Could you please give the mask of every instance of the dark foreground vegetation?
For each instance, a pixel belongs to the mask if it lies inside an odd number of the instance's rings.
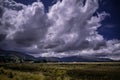
[[[93,62],[87,63],[87,62],[85,63],[15,63],[0,63],[0,80],[120,80],[120,63],[118,62],[101,62],[97,63]]]

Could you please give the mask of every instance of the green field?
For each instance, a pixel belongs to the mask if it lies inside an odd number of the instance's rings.
[[[23,63],[19,64],[9,63],[0,63],[0,80],[120,80],[120,62],[89,62],[84,63],[80,62],[82,63]]]

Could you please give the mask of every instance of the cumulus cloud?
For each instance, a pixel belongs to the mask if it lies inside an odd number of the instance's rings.
[[[98,34],[97,29],[102,25],[101,22],[108,14],[104,12],[100,13],[96,12],[99,7],[99,0],[67,0],[57,1],[57,3],[50,7],[49,11],[46,14],[43,3],[39,1],[40,2],[35,2],[31,5],[24,5],[16,2],[12,0],[5,0],[0,2],[1,6],[0,7],[0,47],[2,48],[16,50],[23,50],[28,52],[37,53],[38,53],[37,56],[49,56],[62,57],[66,56],[83,55],[90,55],[95,56],[99,55],[99,57],[112,57],[114,54],[118,54],[120,51],[119,46],[120,48],[120,42],[117,40],[105,41],[102,35]],[[104,56],[102,55],[105,54]]]
[[[11,9],[11,8],[9,9],[5,7],[6,8],[3,15],[1,19],[2,23],[1,27],[6,35],[6,37],[2,44],[3,44],[3,43],[7,45],[6,43],[7,41],[11,41],[18,46],[28,47],[33,45],[36,44],[41,41],[46,33],[46,31],[49,26],[48,27],[50,21],[49,21],[47,16],[44,12],[44,7],[42,3],[40,2],[36,2],[31,5],[27,6],[26,6],[22,9],[18,11],[16,10]],[[9,4],[11,4],[10,2]],[[17,3],[16,4],[17,6]]]
[[[48,33],[46,37],[47,39],[48,46],[53,45],[51,44],[52,42],[55,46],[54,42],[56,42],[57,43],[55,47],[53,47],[53,50],[58,51],[58,52],[61,51],[80,49],[89,48],[96,46],[98,42],[98,44],[103,41],[103,37],[96,32],[97,28],[101,26],[101,24],[100,23],[103,18],[104,20],[104,15],[107,15],[104,13],[98,14],[98,16],[93,16],[93,15],[99,7],[98,2],[97,0],[86,1],[84,5],[82,1],[78,2],[76,1],[78,0],[72,1],[74,0],[64,0],[61,2],[59,2],[55,4],[55,5],[51,7],[49,14],[48,12],[48,16],[52,21],[53,19],[54,24],[48,29]],[[90,44],[94,42],[95,44]],[[58,44],[59,41],[59,46]]]

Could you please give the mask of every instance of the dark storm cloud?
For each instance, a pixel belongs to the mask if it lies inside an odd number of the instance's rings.
[[[5,34],[0,34],[0,42],[4,40],[6,36]]]
[[[108,14],[104,12],[100,13],[97,13],[97,15],[94,15],[99,7],[99,0],[66,0],[58,1],[57,3],[50,7],[48,13],[45,13],[45,11],[44,6],[42,2],[35,2],[31,5],[27,6],[16,2],[12,0],[5,0],[0,3],[1,4],[0,9],[0,17],[1,15],[0,22],[0,46],[8,49],[17,50],[23,50],[31,52],[38,53],[37,56],[51,56],[60,57],[76,55],[87,55],[91,54],[91,55],[95,54],[108,53],[111,55],[113,53],[118,53],[120,49],[119,48],[120,44],[119,41],[115,40],[109,41],[105,41],[102,35],[98,34],[97,29],[102,25],[101,22]]]
[[[0,8],[0,18],[1,18],[3,14],[3,10],[1,6]]]

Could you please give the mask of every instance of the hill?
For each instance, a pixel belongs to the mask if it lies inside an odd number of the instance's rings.
[[[0,49],[0,62],[20,62],[28,60],[34,60],[36,59],[32,56],[22,52],[14,51],[6,50]]]

